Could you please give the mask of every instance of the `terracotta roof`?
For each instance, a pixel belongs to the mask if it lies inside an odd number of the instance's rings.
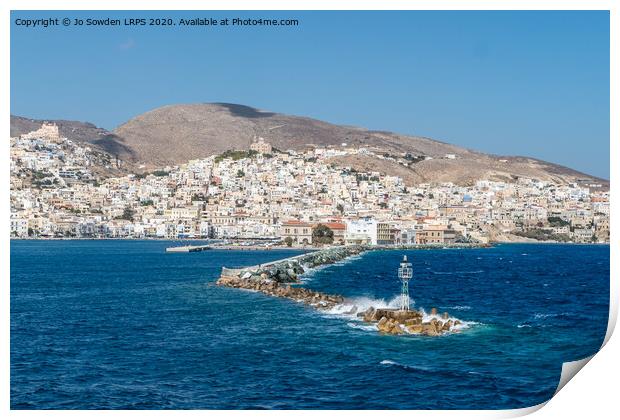
[[[344,230],[346,229],[346,225],[343,223],[331,222],[329,223],[321,223],[324,225],[328,227],[333,230]]]
[[[289,220],[284,222],[283,221],[282,225],[300,225],[311,226],[311,224],[306,222],[304,222],[297,220]]]

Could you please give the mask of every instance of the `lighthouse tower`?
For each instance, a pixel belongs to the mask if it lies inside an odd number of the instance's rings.
[[[410,304],[409,289],[408,284],[411,279],[413,275],[412,264],[408,262],[406,254],[402,261],[398,270],[398,276],[402,284],[401,295],[401,305],[400,310],[405,311],[410,311]]]

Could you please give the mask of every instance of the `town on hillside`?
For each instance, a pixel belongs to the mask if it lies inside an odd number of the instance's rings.
[[[562,184],[520,177],[511,182],[500,182],[482,179],[467,187],[452,183],[405,185],[401,178],[377,171],[360,172],[351,167],[335,166],[329,158],[351,155],[370,155],[409,167],[426,156],[396,155],[368,147],[307,147],[304,151],[276,150],[263,138],[255,138],[247,150],[233,150],[148,173],[109,177],[98,175],[94,168],[115,168],[122,164],[114,157],[60,136],[57,125],[44,124],[40,129],[11,139],[10,231],[13,238],[143,238],[194,239],[209,238],[236,241],[262,241],[270,246],[298,247],[349,244],[396,245],[467,243],[485,243],[497,241],[548,241],[590,243],[609,242],[609,193],[596,185]],[[445,155],[444,159],[458,159],[457,155]]]

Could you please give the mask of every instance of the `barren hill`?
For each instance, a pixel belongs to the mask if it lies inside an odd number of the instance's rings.
[[[168,164],[175,164],[199,157],[203,157],[230,149],[246,150],[255,136],[263,137],[276,148],[283,150],[294,149],[298,150],[310,145],[340,145],[344,143],[351,145],[370,145],[396,151],[407,151],[430,155],[437,155],[449,153],[463,153],[464,149],[427,139],[416,137],[410,137],[404,142],[400,136],[390,133],[374,132],[363,129],[336,125],[309,118],[285,115],[264,111],[241,105],[227,104],[192,104],[167,106],[141,114],[115,129],[114,133],[125,141],[134,151],[138,160],[159,165]]]
[[[361,128],[336,125],[310,118],[286,115],[257,109],[242,105],[220,104],[195,104],[166,106],[142,114],[115,129],[114,133],[132,148],[138,161],[156,165],[175,164],[231,149],[247,149],[254,136],[260,136],[277,148],[283,150],[291,149],[300,150],[310,145],[327,146],[339,146],[344,143],[350,146],[366,146],[383,150],[393,154],[408,153],[434,158],[417,163],[410,168],[391,162],[369,157],[349,157],[334,159],[334,163],[362,169],[374,169],[400,175],[410,183],[429,182],[446,182],[469,183],[482,178],[509,181],[520,175],[559,182],[571,182],[578,179],[591,179],[605,183],[592,177],[565,167],[534,159],[519,157],[500,157],[473,151],[427,138],[401,135],[389,132],[372,131]],[[456,155],[456,159],[445,159],[446,155]]]
[[[478,179],[485,179],[509,181],[522,176],[563,183],[577,181],[585,183],[594,182],[608,186],[608,182],[559,165],[530,158],[498,156],[481,153],[427,138],[332,124],[314,119],[269,112],[242,105],[219,103],[164,106],[137,116],[116,128],[112,133],[96,128],[93,124],[57,121],[62,133],[68,137],[98,145],[123,160],[143,164],[148,168],[179,164],[192,159],[201,158],[231,149],[246,150],[255,136],[262,137],[276,148],[282,150],[300,150],[312,145],[321,146],[364,146],[395,156],[405,153],[432,158],[415,163],[407,167],[391,161],[369,156],[351,156],[332,159],[336,164],[402,176],[410,184],[425,182],[451,182],[468,184]],[[12,134],[15,118],[16,132],[31,121],[18,117],[11,117]]]

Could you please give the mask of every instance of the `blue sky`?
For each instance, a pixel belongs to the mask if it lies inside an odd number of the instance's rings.
[[[609,179],[609,12],[524,12],[419,12],[167,12],[13,12],[11,32],[11,113],[34,118],[83,120],[111,129],[140,113],[171,103],[232,102],[289,114],[308,116],[332,122],[429,137],[489,153],[532,156],[564,165]],[[15,18],[40,18],[49,16],[77,18],[196,17],[240,17],[297,18],[301,23],[296,27],[52,27],[36,29],[15,26]]]

